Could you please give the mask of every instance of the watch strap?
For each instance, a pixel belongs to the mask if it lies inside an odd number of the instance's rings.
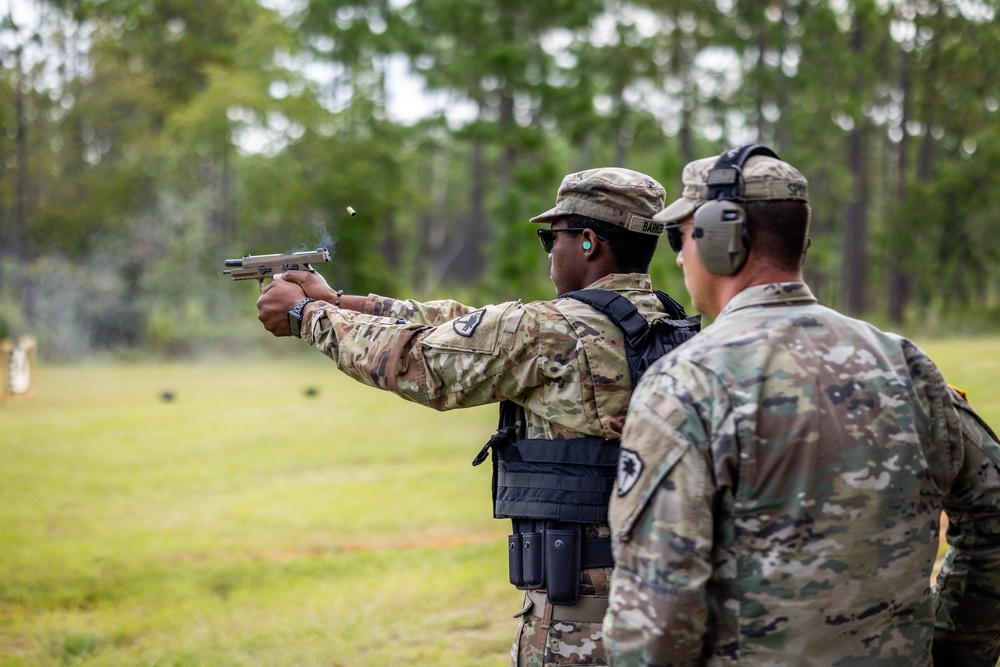
[[[288,315],[289,327],[293,337],[301,338],[301,326],[303,313],[305,306],[309,303],[317,300],[309,297],[305,297],[297,303],[293,309],[289,311]]]

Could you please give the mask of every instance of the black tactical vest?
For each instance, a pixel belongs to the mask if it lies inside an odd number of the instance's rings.
[[[522,408],[508,400],[501,404],[498,430],[473,461],[478,466],[492,450],[494,518],[512,518],[514,532],[509,538],[510,582],[522,589],[547,588],[549,601],[554,604],[574,604],[578,601],[580,569],[613,566],[609,538],[582,539],[581,526],[606,523],[610,496],[617,472],[619,439],[607,440],[596,436],[556,440],[522,438]],[[580,290],[560,296],[577,299],[601,311],[622,330],[633,388],[650,364],[694,335],[700,328],[700,316],[688,317],[682,306],[660,290],[655,292],[669,316],[650,324],[627,298],[607,290]]]

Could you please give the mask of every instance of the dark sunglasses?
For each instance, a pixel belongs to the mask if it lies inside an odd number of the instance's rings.
[[[691,221],[686,221],[684,222],[679,222],[666,225],[665,230],[670,247],[673,251],[678,253],[682,250],[684,235],[679,231],[682,226],[694,223]]]
[[[535,230],[546,253],[551,253],[555,242],[555,233],[560,232],[582,232],[587,228],[560,228],[556,229],[546,228]],[[603,242],[607,240],[599,235],[596,235],[599,241]]]

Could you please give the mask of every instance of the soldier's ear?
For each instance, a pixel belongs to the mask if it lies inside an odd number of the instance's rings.
[[[584,228],[582,234],[583,238],[581,244],[582,249],[587,253],[596,252],[598,241],[604,241],[605,239],[589,228]]]

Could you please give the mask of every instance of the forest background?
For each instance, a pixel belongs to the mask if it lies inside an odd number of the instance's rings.
[[[470,303],[550,297],[547,262],[527,218],[551,206],[562,175],[592,166],[621,165],[651,174],[676,198],[683,164],[739,143],[766,142],[808,176],[814,217],[806,276],[825,304],[919,334],[996,332],[1000,324],[1000,57],[996,0],[200,0],[5,0],[0,25],[0,337],[32,334],[43,359],[72,360],[104,355],[180,357],[246,351],[264,340],[252,306],[257,290],[220,274],[225,257],[330,247],[335,262],[320,269],[335,288],[422,299],[456,297]],[[679,269],[664,242],[650,271],[659,286],[686,300]]]

